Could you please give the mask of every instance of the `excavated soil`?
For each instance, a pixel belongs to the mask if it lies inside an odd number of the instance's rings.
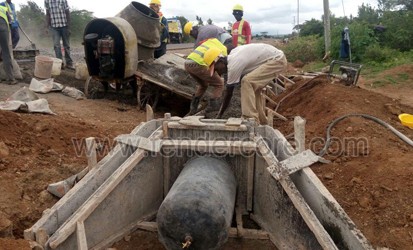
[[[52,206],[58,200],[45,190],[48,184],[62,180],[82,170],[86,165],[86,158],[83,152],[84,139],[93,136],[97,138],[99,143],[98,157],[103,157],[113,145],[113,138],[120,134],[128,133],[136,126],[145,119],[145,112],[138,110],[130,89],[125,89],[121,93],[109,92],[101,99],[76,100],[58,93],[40,95],[49,101],[50,107],[57,115],[50,115],[19,113],[0,111],[0,249],[30,249],[29,243],[23,240],[23,230],[32,226],[41,216],[43,210]],[[331,131],[335,140],[326,157],[333,163],[314,165],[312,168],[374,247],[386,247],[392,249],[413,249],[413,170],[412,157],[413,149],[385,128],[374,122],[360,118],[352,117],[337,124]],[[326,78],[318,78],[309,82],[297,78],[297,83],[284,95],[278,99],[285,97],[279,106],[278,111],[289,119],[287,123],[276,119],[273,126],[286,135],[293,133],[292,120],[297,114],[306,119],[307,147],[317,152],[321,149],[328,124],[339,116],[352,113],[370,114],[387,122],[410,138],[413,138],[413,131],[400,125],[396,114],[404,112],[413,114],[413,108],[400,99],[394,99],[362,88],[329,83]],[[139,231],[132,234],[132,238],[125,239],[115,244],[116,249],[163,249],[157,239],[157,234]],[[268,241],[251,241],[230,239],[223,249],[275,249]],[[24,70],[25,79],[16,86],[10,86],[0,83],[0,100],[4,100],[21,87],[29,85],[34,65],[28,65]],[[74,71],[64,70],[57,79],[61,83],[82,88],[84,81],[74,80]],[[181,113],[179,105],[162,106],[162,111]],[[99,83],[95,83],[99,98],[103,97]],[[393,94],[404,91],[394,85],[391,90]],[[156,117],[164,115],[157,112]],[[293,95],[285,96],[294,91]]]

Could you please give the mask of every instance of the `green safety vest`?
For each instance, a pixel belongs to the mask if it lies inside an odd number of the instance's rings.
[[[204,61],[204,55],[207,50],[211,48],[215,47],[221,50],[222,54],[227,57],[227,49],[218,39],[214,38],[206,41],[195,49],[187,58],[192,60],[199,64],[200,65],[207,66],[207,65]]]
[[[12,9],[10,5],[9,6],[8,2],[5,2],[7,9],[11,18],[11,22],[14,22],[15,21],[14,18],[12,11]]]
[[[6,22],[8,27],[9,24],[7,14],[7,7],[1,6],[0,7],[0,17],[2,17]]]

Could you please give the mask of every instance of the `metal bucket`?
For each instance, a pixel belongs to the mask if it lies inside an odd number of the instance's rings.
[[[116,17],[120,17],[124,19],[129,22],[135,31],[138,40],[138,44],[145,47],[152,48],[156,48],[160,46],[160,35],[161,27],[159,17],[154,11],[145,5],[137,2],[131,2],[128,6],[124,8],[121,12],[116,15]]]

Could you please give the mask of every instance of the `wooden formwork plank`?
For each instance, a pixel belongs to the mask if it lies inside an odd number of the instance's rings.
[[[254,178],[255,158],[255,152],[254,154],[248,155],[247,158],[247,209],[248,211],[252,211],[253,209],[253,194],[254,182]]]
[[[277,180],[278,180],[281,185],[291,201],[309,228],[313,233],[320,245],[325,249],[338,249],[336,245],[324,228],[323,226],[297,189],[294,185],[289,176],[283,176],[283,178],[280,178],[280,174],[282,171],[278,160],[274,154],[265,142],[261,136],[257,136],[255,140],[257,143],[257,147],[259,152],[267,163],[269,167],[267,169],[272,176]]]
[[[224,123],[220,124],[212,124],[204,123],[207,125],[200,127],[183,125],[178,122],[169,122],[168,124],[168,128],[179,129],[199,129],[213,131],[247,131],[248,129],[246,125],[242,124],[239,126],[226,126]]]
[[[284,121],[288,121],[288,119],[282,115],[275,111],[267,107],[265,108],[268,113],[270,113],[270,111],[273,115],[274,116],[275,116]]]
[[[84,224],[84,222],[82,221],[78,221],[77,224],[76,232],[77,238],[77,242],[78,250],[88,250],[86,235]]]
[[[103,201],[114,189],[131,171],[145,156],[145,150],[137,149],[94,193],[66,222],[59,228],[58,233],[53,235],[49,240],[49,244],[51,248],[55,249],[63,242],[73,233],[76,228],[77,221],[85,221],[88,217]],[[158,139],[162,137],[162,133],[156,133],[153,139]]]

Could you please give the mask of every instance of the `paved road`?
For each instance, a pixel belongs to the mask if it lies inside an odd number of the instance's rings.
[[[180,44],[167,44],[167,50],[173,50],[188,49],[193,48],[194,44],[192,43],[184,43]]]

